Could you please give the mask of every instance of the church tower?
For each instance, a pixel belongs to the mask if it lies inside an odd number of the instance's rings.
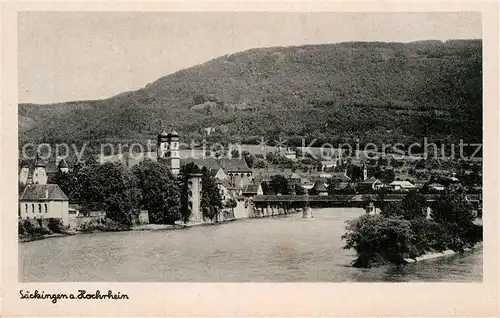
[[[30,175],[30,168],[29,163],[25,160],[23,160],[21,164],[21,166],[19,178],[19,182],[25,185],[29,183]]]
[[[32,183],[35,184],[47,184],[47,179],[48,179],[45,168],[45,163],[37,156],[35,163],[32,179]]]
[[[157,158],[159,162],[161,158],[162,159],[163,159],[168,147],[168,140],[167,142],[168,137],[168,133],[164,130],[162,128],[162,131],[158,134],[157,139]]]
[[[179,142],[179,136],[177,132],[173,129],[170,133],[166,133],[164,129],[158,134],[157,145],[157,157],[158,161],[165,160],[171,171],[174,176],[177,176],[180,170],[180,165]]]
[[[60,172],[64,173],[68,173],[69,172],[69,168],[67,163],[63,157],[59,162],[58,164],[58,168]]]

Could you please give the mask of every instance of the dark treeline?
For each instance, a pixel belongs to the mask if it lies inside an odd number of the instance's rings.
[[[201,172],[202,176],[203,191],[201,198],[202,217],[215,221],[222,208],[222,201],[213,177],[206,168],[200,169],[192,163],[181,167],[179,177],[174,177],[165,165],[150,160],[146,160],[130,169],[119,163],[106,163],[102,165],[91,165],[80,167],[68,173],[59,172],[50,176],[48,183],[58,184],[70,199],[70,203],[78,203],[82,205],[82,211],[84,215],[91,211],[106,211],[106,217],[113,221],[130,227],[137,219],[141,209],[149,211],[150,223],[159,224],[172,224],[177,221],[188,221],[190,216],[187,199],[187,184],[190,174]]]

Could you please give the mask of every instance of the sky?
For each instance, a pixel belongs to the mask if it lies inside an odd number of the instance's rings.
[[[251,48],[360,41],[407,42],[420,40],[481,39],[481,13],[312,13],[215,12],[166,12],[160,13],[136,12],[23,12],[18,14],[18,56],[19,102],[44,103],[107,98],[123,92],[139,89],[163,76],[223,55],[243,51]]]

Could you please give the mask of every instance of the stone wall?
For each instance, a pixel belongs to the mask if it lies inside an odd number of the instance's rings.
[[[246,201],[241,201],[237,200],[237,205],[234,209],[234,218],[236,219],[250,218],[252,215],[253,206],[251,204],[244,202]]]
[[[83,224],[88,223],[94,220],[103,220],[106,218],[103,216],[70,216],[68,220],[69,226],[71,228],[78,228]]]

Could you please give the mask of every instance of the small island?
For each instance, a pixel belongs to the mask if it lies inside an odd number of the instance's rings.
[[[385,204],[381,206],[379,214],[366,214],[354,220],[347,222],[346,233],[341,237],[346,240],[345,249],[354,249],[357,253],[357,257],[352,266],[365,268],[388,263],[395,264],[405,264],[429,253],[446,252],[442,255],[449,254],[450,250],[456,252],[463,251],[473,247],[482,240],[482,225],[474,223],[475,217],[473,207],[466,197],[464,189],[460,187],[454,187],[447,190],[430,205],[422,194],[416,191],[409,192],[403,201]]]

